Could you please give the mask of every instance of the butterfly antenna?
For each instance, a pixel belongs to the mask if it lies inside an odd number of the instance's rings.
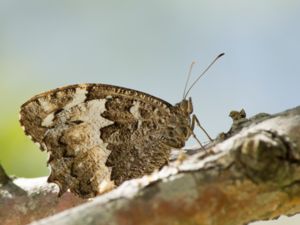
[[[183,99],[184,99],[186,95],[185,95],[188,83],[190,79],[192,70],[194,65],[195,65],[196,62],[194,61],[192,61],[191,65],[190,65],[188,74],[184,89],[183,95]]]
[[[192,88],[205,73],[209,70],[218,59],[224,55],[226,54],[224,53],[222,53],[218,55],[209,65],[198,77],[192,84],[184,96],[184,100],[185,99]]]

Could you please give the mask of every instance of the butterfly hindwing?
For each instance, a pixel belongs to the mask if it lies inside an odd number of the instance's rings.
[[[34,97],[21,106],[20,121],[27,135],[31,136],[34,141],[41,145],[41,150],[46,150],[50,153],[49,164],[51,168],[50,182],[54,182],[58,184],[62,193],[68,189],[82,197],[91,197],[121,183],[126,180],[148,174],[168,163],[169,153],[172,147],[166,138],[170,129],[169,124],[173,128],[178,116],[172,105],[160,99],[142,92],[114,86],[101,84],[83,84],[69,86],[44,93]],[[181,137],[172,137],[171,140],[176,140],[181,147],[183,141]]]

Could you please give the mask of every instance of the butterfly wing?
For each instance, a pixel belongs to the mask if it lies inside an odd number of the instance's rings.
[[[169,103],[145,93],[125,88],[101,84],[82,84],[69,86],[53,90],[36,96],[22,105],[20,113],[20,122],[26,134],[30,136],[34,142],[40,144],[42,150],[47,150],[50,154],[49,163],[51,167],[51,174],[48,181],[58,183],[61,194],[68,189],[83,197],[91,197],[112,187],[119,184],[128,179],[135,178],[154,171],[167,163],[171,147],[167,146],[161,141],[163,132],[166,122],[170,116],[172,107]]]

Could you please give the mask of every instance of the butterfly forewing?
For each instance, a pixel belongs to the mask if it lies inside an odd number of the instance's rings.
[[[48,181],[58,183],[61,193],[68,189],[82,197],[91,197],[121,183],[126,180],[148,174],[168,163],[169,154],[172,147],[182,147],[190,134],[182,133],[189,125],[190,119],[183,115],[178,107],[174,107],[165,101],[145,93],[125,88],[101,84],[83,84],[69,86],[53,90],[36,96],[22,105],[20,115],[20,122],[26,134],[30,136],[32,140],[40,145],[42,150],[46,150],[50,153],[49,162],[52,171]]]

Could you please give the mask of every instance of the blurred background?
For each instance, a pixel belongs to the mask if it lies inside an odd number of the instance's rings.
[[[24,134],[18,123],[18,113],[20,105],[36,94],[54,88],[70,84],[91,82],[112,84],[140,90],[161,98],[173,104],[181,100],[189,66],[192,61],[196,61],[192,77],[194,78],[221,52],[227,53],[200,81],[193,89],[191,93],[193,100],[195,113],[212,136],[229,129],[232,120],[228,117],[229,111],[244,108],[249,116],[260,112],[275,113],[299,105],[300,65],[299,61],[300,43],[300,1],[290,0],[241,1],[237,0],[218,1],[214,0],[164,0],[140,1],[136,0],[118,1],[113,0],[105,1],[54,0],[50,1],[28,0],[0,0],[0,162],[9,174],[24,177],[34,177],[47,175],[46,156]],[[281,218],[279,223],[273,222],[260,222],[255,225],[270,224],[299,224],[300,216],[291,218]]]

